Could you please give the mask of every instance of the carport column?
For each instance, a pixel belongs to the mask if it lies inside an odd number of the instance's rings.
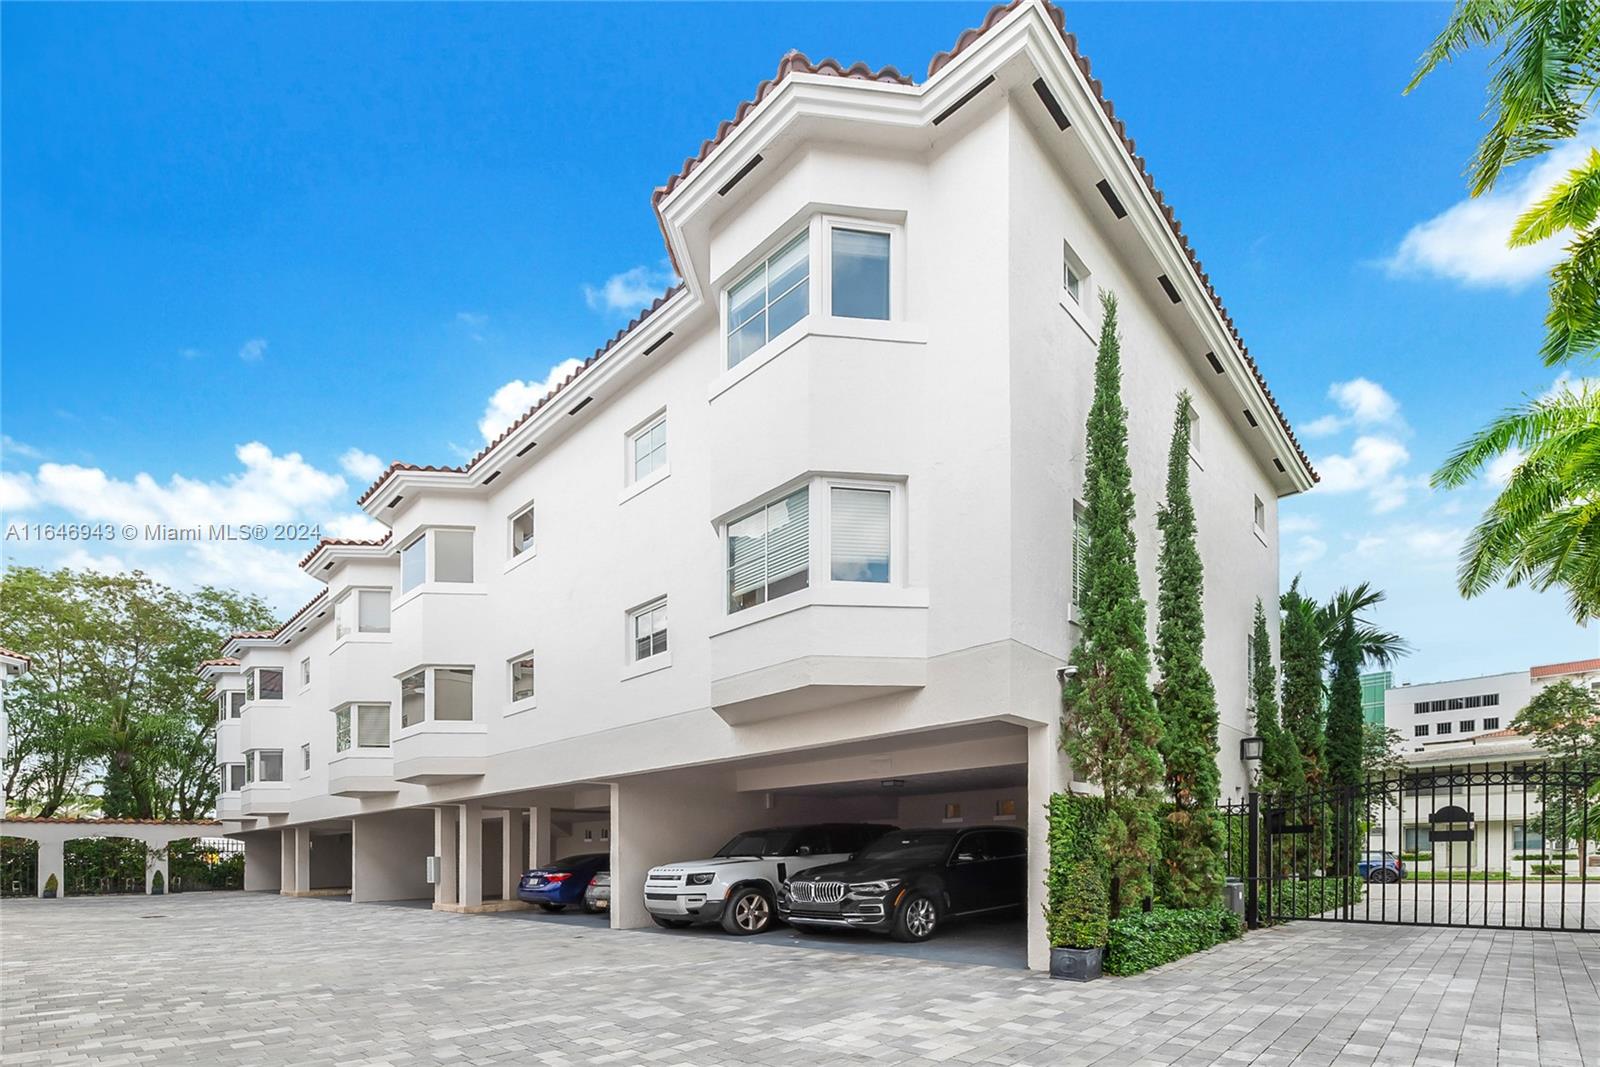
[[[1048,813],[1051,795],[1066,790],[1068,783],[1067,761],[1060,749],[1061,726],[1058,719],[1028,729],[1028,895],[1026,908],[1027,930],[1027,964],[1030,969],[1048,971],[1050,963],[1049,935],[1045,915],[1047,900],[1046,886],[1049,870],[1049,832]]]
[[[528,808],[529,822],[529,868],[536,868],[546,866],[551,862],[553,848],[551,818],[551,809],[547,806]]]
[[[310,890],[311,870],[311,831],[309,827],[297,827],[293,829],[294,839],[294,877],[293,890],[296,895],[308,895]]]
[[[481,805],[475,801],[460,805],[461,821],[458,866],[460,885],[459,903],[465,908],[476,908],[482,906],[482,827],[483,815]]]
[[[293,895],[297,882],[296,862],[297,854],[294,828],[280,830],[280,875],[279,892],[283,895]]]
[[[158,849],[147,844],[145,880],[145,891],[147,895],[152,892],[154,876],[158,871],[161,875],[164,893],[171,893],[171,888],[168,861],[170,842]]]
[[[59,841],[40,841],[38,846],[37,865],[37,892],[42,897],[49,877],[54,874],[58,882],[57,899],[66,897],[66,886],[64,864],[64,842]]]
[[[458,899],[457,869],[458,865],[459,812],[457,806],[447,805],[434,808],[435,826],[435,836],[434,851],[438,861],[437,879],[434,889],[435,906],[456,904]]]
[[[519,845],[515,812],[504,810],[488,813],[485,817],[498,819],[501,824],[500,838],[501,850],[501,901],[517,901],[516,891],[520,872],[518,868],[518,857]]]

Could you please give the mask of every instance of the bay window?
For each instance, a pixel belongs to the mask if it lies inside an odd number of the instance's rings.
[[[809,487],[803,486],[782,499],[766,505],[729,524],[727,530],[727,571],[728,611],[735,612],[807,587],[809,583]]]
[[[423,535],[401,550],[401,572],[402,578],[401,587],[403,592],[416,588],[426,581],[426,535]]]
[[[469,722],[473,720],[473,672],[471,668],[455,667],[431,667],[417,670],[401,679],[401,725],[403,729],[428,721],[453,722]]]
[[[351,704],[335,709],[335,747],[338,752],[345,752],[354,747],[363,749],[388,748],[390,743],[390,704]]]
[[[831,260],[831,314],[840,317],[886,320],[890,318],[890,234],[884,231],[870,231],[833,225],[830,229]]]
[[[385,634],[390,632],[390,595],[387,590],[361,589],[346,592],[335,602],[335,640],[342,639],[352,633],[378,633]]]
[[[733,367],[809,313],[809,234],[808,230],[793,238],[728,289],[726,294],[728,366]]]
[[[401,728],[409,727],[424,721],[426,708],[426,673],[424,669],[409,675],[401,680]]]
[[[283,750],[253,750],[245,753],[244,771],[246,784],[263,783],[281,783],[283,779]]]
[[[227,776],[225,789],[230,792],[237,792],[242,788],[245,782],[245,764],[239,763],[226,765]]]
[[[335,751],[341,753],[350,749],[352,742],[352,729],[351,706],[345,706],[335,710]]]
[[[403,594],[426,583],[470,583],[474,580],[473,557],[473,531],[469,529],[437,528],[423,532],[401,550],[401,587]]]
[[[888,583],[889,579],[891,492],[886,489],[868,489],[836,486],[831,488],[831,578],[836,581]]]
[[[267,700],[283,700],[283,668],[256,668],[246,672],[246,701]]]

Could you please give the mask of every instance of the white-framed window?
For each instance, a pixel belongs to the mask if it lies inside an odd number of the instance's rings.
[[[309,743],[305,743],[301,745],[302,768],[302,773],[309,773],[311,766],[311,747]]]
[[[855,223],[828,222],[826,229],[828,249],[830,313],[837,317],[886,320],[891,318],[891,253],[892,235],[890,229]]]
[[[226,766],[227,775],[226,788],[228,792],[236,792],[242,788],[245,782],[245,763],[233,763]]]
[[[464,722],[473,721],[473,670],[468,667],[428,667],[417,670],[401,678],[401,727],[406,728],[427,721]]]
[[[352,746],[353,737],[352,720],[352,707],[347,705],[336,709],[334,713],[335,727],[335,751],[341,753],[349,750]]]
[[[666,414],[662,411],[628,435],[628,467],[630,484],[643,481],[667,464],[667,425]]]
[[[1434,724],[1436,736],[1442,736],[1452,734],[1452,724],[1449,722],[1439,722]]]
[[[1254,679],[1254,674],[1257,656],[1256,639],[1253,631],[1247,633],[1246,682],[1247,703],[1253,707],[1255,702]]]
[[[892,540],[892,491],[887,488],[869,488],[834,484],[830,489],[830,578],[835,581],[888,583],[890,579]]]
[[[1075,500],[1073,504],[1073,521],[1071,559],[1071,603],[1075,611],[1081,609],[1088,553],[1088,530],[1086,520],[1086,509],[1083,503]]]
[[[246,694],[243,690],[234,690],[228,692],[226,696],[229,718],[236,719],[241,717]]]
[[[246,783],[279,783],[283,781],[283,750],[253,750],[245,753],[246,761],[245,765]]]
[[[391,726],[390,705],[385,703],[359,703],[344,705],[334,710],[335,724],[335,750],[344,753],[353,747],[368,749],[389,747]]]
[[[340,640],[354,632],[385,634],[390,633],[390,592],[385,589],[358,589],[347,591],[339,597],[334,606],[335,626],[335,639]]]
[[[666,599],[662,598],[629,613],[629,626],[631,657],[633,662],[642,662],[656,656],[665,654],[668,650],[668,620]]]
[[[530,503],[510,517],[510,553],[513,558],[533,551],[535,544],[535,507]]]
[[[1495,730],[1500,728],[1500,719],[1497,717],[1488,717],[1483,720],[1482,726],[1484,730]]]
[[[246,701],[267,700],[283,700],[284,672],[282,668],[272,667],[253,668],[246,673]]]
[[[513,704],[531,700],[535,697],[535,653],[531,650],[509,661],[510,699]]]
[[[1414,728],[1414,737],[1429,737],[1430,731],[1429,724],[1417,724]]]
[[[806,588],[809,584],[810,541],[809,486],[801,486],[783,498],[763,505],[727,524],[726,582],[729,612],[733,613],[777,597]]]
[[[1266,526],[1266,513],[1265,504],[1259,496],[1253,495],[1253,527],[1259,533],[1264,533]]]
[[[810,235],[807,229],[794,236],[745,274],[725,291],[724,300],[728,367],[732,368],[810,312]]]
[[[1188,422],[1188,449],[1191,460],[1197,468],[1203,468],[1199,439],[1200,427],[1200,415],[1191,397],[1184,407]]]
[[[1092,298],[1092,290],[1090,286],[1090,274],[1084,262],[1067,241],[1063,240],[1062,281],[1063,297],[1074,306],[1087,309]]]
[[[473,530],[458,528],[433,528],[423,532],[401,549],[402,592],[407,592],[425,583],[470,583],[474,580],[473,557]]]
[[[309,657],[304,657],[300,662],[299,667],[301,688],[305,688],[309,686],[311,681],[311,661]]]

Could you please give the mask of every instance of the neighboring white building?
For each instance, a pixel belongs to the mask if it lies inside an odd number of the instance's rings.
[[[21,653],[0,648],[0,766],[9,754],[9,720],[5,711],[5,691],[10,680],[19,676],[27,671],[30,665],[29,657]],[[0,813],[5,812],[8,799],[4,793],[4,776],[0,774]]]
[[[1404,684],[1385,691],[1385,719],[1388,726],[1399,733],[1407,751],[1419,751],[1437,744],[1450,745],[1457,741],[1506,729],[1532,696],[1528,670],[1422,684]]]
[[[238,635],[204,671],[217,684],[223,817],[247,842],[249,887],[308,893],[350,885],[355,901],[433,895],[436,906],[467,911],[498,906],[527,862],[608,846],[616,927],[648,924],[641,893],[651,865],[708,853],[738,829],[821,819],[1026,824],[1030,843],[1029,961],[1046,967],[1044,805],[1070,778],[1059,744],[1059,672],[1073,643],[1073,533],[1083,494],[1083,447],[1103,289],[1119,296],[1142,586],[1154,626],[1158,506],[1177,394],[1193,394],[1195,498],[1206,577],[1207,653],[1219,700],[1224,791],[1244,789],[1238,742],[1248,731],[1246,648],[1256,601],[1277,602],[1279,498],[1311,488],[1315,477],[1165,203],[1051,6],[1026,0],[998,9],[934,61],[926,81],[793,55],[654,197],[669,255],[683,280],[463,468],[393,465],[359,500],[391,533],[377,542],[325,541],[301,562],[327,589],[273,633]]]

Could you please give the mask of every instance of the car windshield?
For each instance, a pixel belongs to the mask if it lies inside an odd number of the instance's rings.
[[[714,857],[754,856],[761,857],[790,854],[797,831],[779,829],[749,832],[738,835],[717,851]]]
[[[875,839],[853,857],[858,861],[890,859],[913,862],[930,862],[942,859],[954,836],[950,831],[934,831],[917,832],[893,832]]]

